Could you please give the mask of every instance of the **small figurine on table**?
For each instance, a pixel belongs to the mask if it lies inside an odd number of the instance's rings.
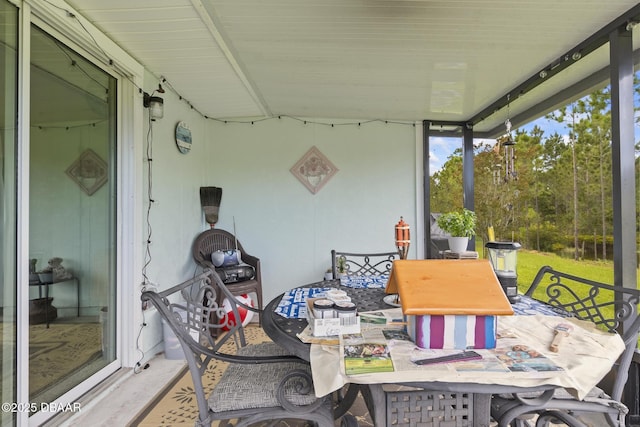
[[[50,271],[53,275],[53,281],[57,282],[71,279],[73,277],[71,273],[66,270],[61,264],[63,260],[59,257],[53,257],[48,262],[48,267],[45,268],[45,271]]]

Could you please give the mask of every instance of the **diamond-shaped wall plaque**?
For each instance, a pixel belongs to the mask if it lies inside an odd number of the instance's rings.
[[[74,180],[83,191],[90,196],[98,190],[107,180],[107,163],[94,152],[90,149],[86,149],[79,157],[76,161],[71,164],[65,172],[73,180]]]
[[[335,174],[339,170],[313,145],[290,170],[295,177],[313,194],[317,193]]]

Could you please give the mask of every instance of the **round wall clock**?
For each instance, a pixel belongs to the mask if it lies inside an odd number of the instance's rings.
[[[176,144],[178,149],[182,154],[186,154],[190,151],[192,143],[192,138],[191,131],[186,123],[181,121],[176,126],[175,134]]]

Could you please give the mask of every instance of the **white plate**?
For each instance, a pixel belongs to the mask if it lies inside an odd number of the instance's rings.
[[[399,302],[398,295],[396,294],[391,294],[384,297],[383,300],[386,304],[396,307],[401,307],[401,305]]]

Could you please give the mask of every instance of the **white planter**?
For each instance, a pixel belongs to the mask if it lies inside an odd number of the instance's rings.
[[[449,249],[453,252],[457,253],[461,253],[467,251],[467,247],[469,238],[467,237],[448,237]]]

